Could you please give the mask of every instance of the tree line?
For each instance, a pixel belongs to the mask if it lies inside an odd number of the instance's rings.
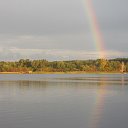
[[[91,72],[128,72],[128,58],[118,58],[116,59],[112,59],[108,60],[106,59],[88,60],[81,60],[63,61],[52,61],[52,62],[42,59],[44,60],[37,60],[21,59],[18,61],[13,62],[9,62],[1,61],[0,64],[0,72],[19,72],[23,73],[36,72],[71,72],[78,71]],[[122,65],[124,65],[123,67],[123,71],[122,70]]]

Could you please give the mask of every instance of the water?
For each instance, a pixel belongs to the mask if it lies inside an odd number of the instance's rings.
[[[80,75],[75,75],[0,75],[0,128],[128,128],[128,74],[121,74],[113,75],[101,74],[97,75],[97,74]]]

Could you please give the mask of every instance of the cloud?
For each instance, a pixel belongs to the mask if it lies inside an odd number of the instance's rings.
[[[91,45],[93,44],[92,38],[91,40],[91,35],[90,35],[83,33],[71,33],[73,34],[66,33],[68,34],[50,35],[22,35],[0,34],[0,46],[3,47],[9,48],[10,47],[15,47],[23,49],[72,49],[70,50],[75,49],[73,50],[80,49],[89,50],[93,48],[95,46]],[[92,43],[87,43],[90,42]]]
[[[84,0],[10,0],[0,0],[0,18],[1,16],[0,25],[0,43],[1,51],[0,60],[13,60],[21,58],[30,58],[34,59],[45,58],[50,60],[69,59],[80,59],[97,58],[99,53],[96,50],[93,34],[90,29],[90,25],[89,22],[88,17],[85,10],[87,6],[81,2]],[[115,57],[127,57],[128,55],[127,51],[128,43],[128,35],[127,37],[128,29],[128,10],[127,6],[128,2],[127,0],[122,0],[120,3],[120,0],[105,0],[107,1],[99,0],[92,0],[94,6],[94,10],[101,30],[105,44],[105,48],[106,52],[108,58]]]
[[[82,50],[72,50],[56,49],[26,49],[12,48],[8,49],[2,48],[0,50],[1,57],[0,55],[0,60],[12,61],[13,60],[18,60],[22,58],[25,59],[46,59],[50,61],[59,60],[74,60],[78,59],[79,60],[94,59],[98,59],[100,53],[96,51],[90,51],[90,52]],[[128,51],[127,53],[125,52],[113,51],[106,51],[106,54],[107,58],[116,58],[120,57],[124,56],[122,57],[128,57],[125,55],[128,55]]]

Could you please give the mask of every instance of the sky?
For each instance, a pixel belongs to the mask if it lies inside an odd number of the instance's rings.
[[[21,59],[21,58],[26,59],[26,58],[33,59],[46,59],[51,61],[56,60],[63,60],[86,59],[96,59],[99,57],[96,45],[94,43],[93,37],[90,28],[88,17],[86,11],[86,5],[84,4],[84,0],[0,0],[0,60],[9,61]],[[128,10],[127,6],[128,4],[128,0],[92,0],[93,5],[100,31],[102,35],[104,42],[104,48],[107,58],[128,57]]]

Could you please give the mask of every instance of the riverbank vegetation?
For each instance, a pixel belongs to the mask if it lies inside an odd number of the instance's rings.
[[[80,73],[85,72],[89,73],[92,72],[92,73],[99,72],[104,72],[108,73],[115,72],[128,72],[128,58],[120,58],[116,59],[112,59],[108,60],[104,59],[90,60],[81,60],[63,61],[55,61],[51,62],[46,60],[36,60],[22,59],[18,61],[13,62],[9,62],[1,61],[0,64],[0,72],[3,73],[44,73],[48,72],[47,73],[51,72],[52,73],[56,72],[60,73],[75,72],[73,73],[77,72],[75,73],[82,72]]]

